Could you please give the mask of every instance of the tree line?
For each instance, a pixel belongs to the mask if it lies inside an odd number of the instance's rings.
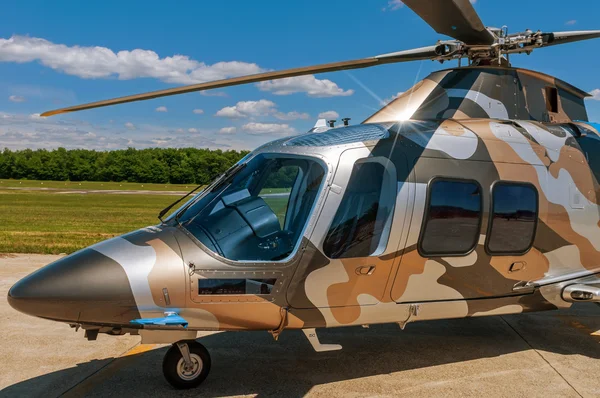
[[[170,148],[155,148],[138,150],[133,148],[123,150],[103,151],[58,148],[54,150],[39,149],[35,150],[28,149],[13,151],[6,149],[0,153],[0,178],[66,181],[89,181],[188,184],[207,184],[245,156],[249,152],[230,150],[229,151],[189,148],[178,149]]]

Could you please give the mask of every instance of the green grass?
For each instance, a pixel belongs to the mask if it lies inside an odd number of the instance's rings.
[[[288,201],[288,197],[265,197],[264,199],[267,204],[273,211],[277,216],[281,226],[283,227],[287,210]]]
[[[0,179],[0,189],[7,188],[48,188],[66,190],[140,190],[163,191],[189,191],[197,186],[193,184],[157,184],[139,183],[117,182],[106,182],[84,181],[80,182],[62,181],[49,181],[27,180]]]
[[[35,191],[24,192],[20,191],[0,190],[0,253],[45,253],[49,254],[70,253],[97,242],[133,230],[158,223],[157,215],[160,210],[175,200],[176,196],[146,195],[78,194],[58,194],[53,192]]]

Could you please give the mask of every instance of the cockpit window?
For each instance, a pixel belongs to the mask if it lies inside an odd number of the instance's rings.
[[[281,166],[277,171],[271,172],[260,191],[259,195],[269,206],[277,216],[282,229],[284,230],[291,189],[300,172],[300,169],[297,165]]]
[[[302,157],[289,156],[278,154],[261,154],[252,159],[226,182],[218,184],[208,193],[184,211],[179,218],[179,223],[184,227],[209,249],[228,259],[238,261],[280,261],[292,255],[299,242],[323,181],[325,170],[317,161]]]

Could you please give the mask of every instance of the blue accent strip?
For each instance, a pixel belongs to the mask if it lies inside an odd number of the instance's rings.
[[[185,328],[187,328],[189,322],[177,314],[173,314],[165,317],[159,318],[147,318],[131,320],[129,323],[139,325],[148,325],[171,326],[182,326]]]
[[[381,126],[376,124],[359,125],[337,128],[320,133],[313,133],[305,134],[295,137],[284,143],[285,146],[324,146],[341,145],[359,142],[384,139],[390,136],[389,131]]]

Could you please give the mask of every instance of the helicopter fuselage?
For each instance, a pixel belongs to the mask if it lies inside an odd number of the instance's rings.
[[[587,120],[581,92],[559,81],[545,78],[526,84],[506,77],[518,73],[531,79],[532,74],[494,67],[438,71],[369,119],[369,123],[281,139],[261,147],[241,161],[245,169],[210,186],[162,224],[101,242],[47,266],[16,284],[8,294],[11,305],[22,312],[112,334],[137,333],[140,329],[164,343],[194,337],[197,330],[268,330],[277,335],[283,330],[399,322],[518,313],[567,307],[577,299],[563,296],[564,287],[580,284],[598,287],[600,267],[599,163],[595,160],[600,141],[599,131],[591,124],[572,120]],[[527,111],[528,119],[511,119],[511,104]],[[519,87],[508,104],[500,97]],[[444,81],[453,83],[453,88],[439,86]],[[503,91],[499,80],[510,86]]]

